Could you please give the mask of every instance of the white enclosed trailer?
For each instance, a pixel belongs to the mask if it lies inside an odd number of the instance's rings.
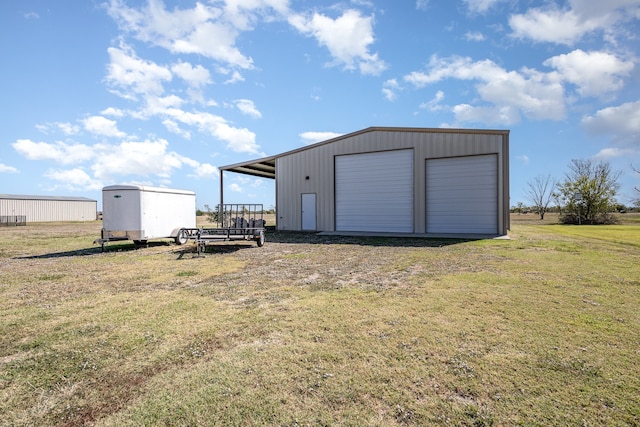
[[[104,245],[107,241],[124,240],[132,240],[137,243],[143,243],[150,239],[174,238],[178,244],[186,243],[185,239],[180,238],[182,229],[196,228],[196,208],[195,193],[191,191],[136,185],[114,185],[105,187],[102,191],[103,206],[103,220],[102,237],[95,242]]]

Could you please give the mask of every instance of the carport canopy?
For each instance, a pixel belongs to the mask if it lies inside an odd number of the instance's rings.
[[[223,183],[223,172],[227,171],[264,178],[272,179],[276,179],[276,169],[275,165],[277,156],[272,156],[263,158],[219,167],[220,175],[220,204],[224,204]]]

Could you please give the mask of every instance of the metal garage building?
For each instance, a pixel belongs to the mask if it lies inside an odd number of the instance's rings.
[[[221,167],[220,192],[223,200],[223,173],[227,171],[276,179],[277,230],[303,230],[346,233],[357,232],[429,235],[506,235],[509,227],[509,130],[494,130],[373,127],[270,157]]]
[[[14,195],[0,194],[0,218],[4,220],[17,217],[23,217],[28,223],[37,222],[72,221],[92,221],[97,219],[97,201],[82,197],[33,196],[29,195]]]

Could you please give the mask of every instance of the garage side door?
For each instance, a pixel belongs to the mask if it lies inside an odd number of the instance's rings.
[[[458,233],[481,234],[497,234],[498,226],[498,208],[497,155],[484,155],[478,156],[438,159],[428,159],[426,165],[426,227],[428,233]]]
[[[413,232],[413,150],[395,150],[391,151],[337,156],[335,161],[336,205],[336,231]]]

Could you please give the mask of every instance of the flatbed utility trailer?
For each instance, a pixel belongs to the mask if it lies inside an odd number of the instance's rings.
[[[265,236],[266,222],[263,217],[263,204],[223,204],[217,206],[215,213],[217,227],[183,228],[179,230],[175,239],[177,244],[186,244],[191,238],[196,242],[198,255],[204,252],[207,244],[218,241],[247,240],[254,240],[259,248],[265,244]]]

